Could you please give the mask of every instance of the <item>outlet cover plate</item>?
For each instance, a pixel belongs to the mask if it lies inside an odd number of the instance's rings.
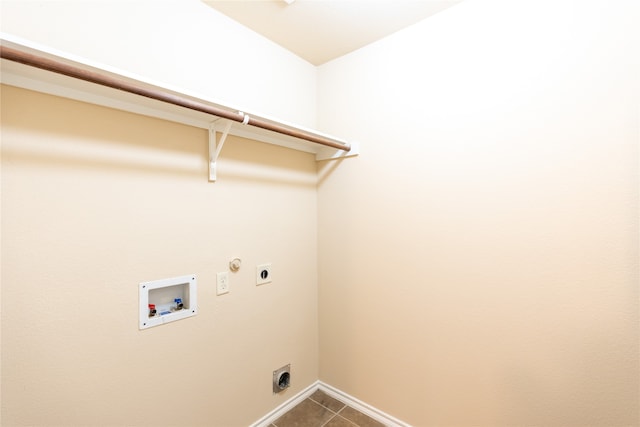
[[[225,294],[229,292],[229,273],[227,272],[218,272],[216,276],[217,278],[217,295],[221,295]]]
[[[271,263],[262,264],[257,266],[256,271],[256,285],[261,285],[271,283],[272,280]]]

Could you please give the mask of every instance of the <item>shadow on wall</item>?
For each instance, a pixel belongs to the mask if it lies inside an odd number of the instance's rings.
[[[229,136],[221,151],[218,167],[218,181],[228,180],[255,185],[287,185],[305,187],[316,187],[317,181],[315,155],[291,149],[254,141],[234,136]]]
[[[208,131],[206,130],[75,101],[69,101],[65,109],[55,108],[56,97],[10,87],[2,86],[6,101],[17,100],[42,119],[36,122],[21,123],[22,117],[8,118],[7,122],[15,123],[48,136],[48,144],[37,143],[5,144],[4,151],[15,161],[29,163],[39,167],[53,166],[70,170],[111,170],[115,173],[131,172],[175,178],[201,179],[204,183],[208,182]],[[273,185],[293,185],[305,187],[316,187],[316,169],[314,155],[237,137],[230,136],[221,151],[218,166],[218,181],[231,181],[243,183]],[[4,136],[10,141],[11,128],[4,128]],[[97,129],[93,124],[97,121],[101,124]]]
[[[46,144],[41,140],[11,144],[12,127],[3,126],[3,151],[15,162],[24,162],[42,167],[61,168],[67,170],[113,170],[114,174],[131,171],[153,174],[171,174],[173,178],[177,176],[192,177],[201,174],[206,167],[205,148],[207,144],[207,131],[174,123],[71,100],[65,100],[64,108],[59,108],[61,98],[2,85],[2,103],[11,103],[13,108],[2,108],[5,115],[3,122],[12,124],[17,130],[23,128],[46,136]],[[39,117],[39,121],[29,121],[32,115]],[[31,114],[21,114],[26,109]]]

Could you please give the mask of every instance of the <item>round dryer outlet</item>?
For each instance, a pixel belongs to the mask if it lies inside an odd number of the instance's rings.
[[[290,381],[291,377],[290,372],[290,364],[282,367],[274,371],[273,372],[273,393],[278,393],[284,390],[290,386]]]
[[[271,264],[270,263],[266,264],[262,264],[257,266],[256,273],[256,284],[261,285],[271,283],[272,279],[271,274]]]

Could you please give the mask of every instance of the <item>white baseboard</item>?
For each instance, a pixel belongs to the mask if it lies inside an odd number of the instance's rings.
[[[330,396],[365,414],[388,427],[411,427],[410,425],[380,410],[369,405],[342,391],[320,381],[316,381],[282,404],[254,423],[249,427],[267,427],[280,417],[314,393],[318,389]]]
[[[250,427],[267,427],[291,409],[313,394],[319,388],[319,381],[316,381],[301,391],[296,395],[286,401],[263,417],[261,419],[250,425]]]
[[[338,389],[319,381],[318,383],[319,389],[328,395],[367,415],[372,418],[388,427],[411,427],[410,425],[370,405],[365,403],[350,395]]]

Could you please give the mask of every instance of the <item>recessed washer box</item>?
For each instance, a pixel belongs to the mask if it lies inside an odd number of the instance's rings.
[[[139,329],[145,329],[193,316],[197,314],[197,283],[195,274],[177,277],[139,283]]]

